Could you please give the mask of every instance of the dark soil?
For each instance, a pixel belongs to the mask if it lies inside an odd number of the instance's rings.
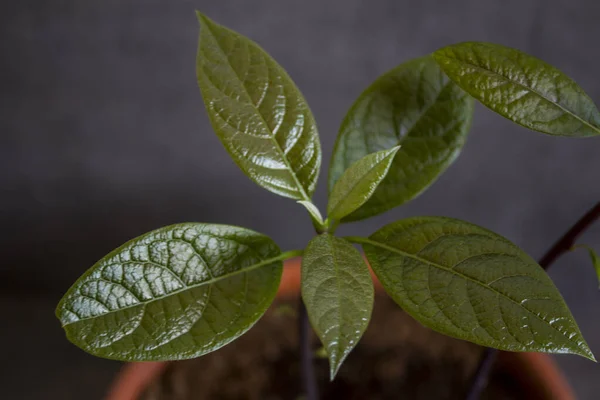
[[[443,336],[423,327],[402,311],[386,295],[377,295],[371,323],[363,338],[348,358],[331,384],[328,380],[327,359],[317,358],[316,363],[322,399],[424,399],[428,400],[447,399],[463,399],[470,379],[481,353],[481,348],[475,345]],[[302,398],[300,384],[296,329],[295,302],[279,302],[246,334],[228,346],[200,358],[171,364],[163,375],[148,388],[141,400],[259,399],[272,400]],[[517,383],[508,374],[496,369],[482,399],[526,399]],[[315,347],[319,341],[315,338]]]

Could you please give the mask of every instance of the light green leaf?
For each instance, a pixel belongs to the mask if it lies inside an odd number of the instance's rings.
[[[466,139],[473,112],[473,99],[447,78],[432,57],[428,56],[404,63],[378,78],[354,103],[342,123],[335,147],[329,173],[329,193],[346,169],[351,165],[368,154],[401,145],[387,175],[367,202],[356,211],[344,218],[344,222],[355,221],[379,214],[413,199],[425,190],[457,157]]]
[[[315,358],[322,359],[326,359],[328,358],[327,349],[324,347],[319,347],[315,352]]]
[[[400,145],[388,150],[383,150],[366,156],[357,161],[348,168],[334,186],[331,192],[328,207],[328,218],[338,220],[353,212],[365,203],[373,194],[378,186],[388,173],[396,154],[400,148]]]
[[[385,289],[403,309],[424,325],[445,334],[485,346],[511,351],[528,351],[577,354],[594,360],[594,358],[559,292],[543,269],[531,258],[508,240],[490,231],[460,220],[438,217],[415,217],[389,224],[367,239],[360,239],[371,266]]]
[[[312,239],[304,253],[301,270],[301,284],[302,298],[306,306],[310,321],[326,350],[329,357],[331,379],[333,380],[339,368],[351,350],[355,347],[367,327],[372,312],[374,297],[373,285],[369,270],[360,253],[347,241],[328,234],[323,234]]]
[[[499,45],[479,42],[465,42],[443,48],[435,52],[434,56],[446,74],[467,92],[495,112],[521,125],[533,130],[553,135],[584,137],[600,134],[600,113],[593,102],[573,80],[554,67],[536,58],[518,50]]]
[[[589,246],[585,245],[578,245],[573,247],[575,248],[573,249],[579,248],[583,248],[587,250],[589,254],[591,260],[594,267],[599,280],[600,282],[600,258],[594,250],[594,249]]]
[[[309,200],[315,189],[321,161],[321,150],[315,121],[302,95],[284,69],[253,41],[214,22],[198,12],[198,18],[201,26],[197,60],[197,79],[211,123],[221,141],[239,167],[257,184],[279,195],[299,200]]]
[[[318,226],[324,226],[324,222],[321,214],[317,207],[310,201],[298,201],[298,203],[304,206],[309,213],[314,223],[318,224]]]
[[[246,332],[263,314],[274,299],[282,273],[281,251],[270,238],[250,230],[224,225],[186,223],[166,227],[150,232],[130,241],[109,254],[87,271],[69,290],[59,304],[56,311],[70,341],[88,352],[101,357],[127,361],[172,360],[194,358],[220,348]]]

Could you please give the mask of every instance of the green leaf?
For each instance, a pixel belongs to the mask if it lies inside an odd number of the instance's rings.
[[[573,249],[581,248],[585,248],[588,252],[591,260],[594,267],[599,280],[600,282],[600,258],[594,250],[594,249],[589,246],[585,245],[578,245],[573,247],[575,248]]]
[[[490,231],[460,220],[438,217],[415,217],[389,224],[367,239],[360,239],[371,266],[385,289],[403,309],[424,325],[447,335],[490,347],[511,351],[529,351],[578,354],[593,360],[593,356],[559,292],[543,269],[531,258],[508,240]]]
[[[378,78],[357,100],[350,109],[342,123],[335,147],[329,173],[329,189],[330,193],[346,169],[351,165],[368,154],[401,145],[387,175],[367,202],[356,211],[344,218],[343,222],[355,221],[379,214],[413,199],[425,190],[457,157],[466,139],[473,112],[473,99],[447,78],[432,57],[428,56],[404,63]]]
[[[218,24],[201,14],[197,13],[201,28],[197,58],[197,79],[211,123],[221,141],[239,167],[257,184],[279,195],[299,200],[309,200],[315,189],[321,161],[321,150],[315,121],[303,96],[283,68],[255,43],[241,35]]]
[[[309,213],[314,223],[318,224],[318,226],[324,226],[324,222],[321,214],[317,207],[310,201],[298,201],[298,203],[304,206]]]
[[[328,358],[327,349],[324,347],[319,347],[315,352],[315,358],[322,359],[326,359]]]
[[[301,270],[301,284],[302,298],[306,306],[310,321],[327,352],[330,364],[330,376],[332,380],[346,357],[356,345],[367,327],[373,307],[374,293],[373,285],[369,270],[359,252],[347,241],[328,234],[322,234],[312,239],[304,253]]]
[[[373,194],[388,172],[396,154],[401,146],[396,146],[389,150],[384,150],[365,156],[350,166],[336,183],[331,192],[328,207],[328,217],[335,220],[339,220],[353,212],[365,203]]]
[[[101,357],[127,361],[172,360],[194,358],[222,347],[246,332],[263,314],[274,299],[282,273],[281,251],[270,238],[250,230],[224,225],[186,223],[166,227],[150,232],[130,241],[109,254],[93,266],[70,288],[57,307],[57,314],[71,342],[88,352]]]
[[[495,112],[521,125],[533,130],[553,135],[584,137],[600,134],[600,113],[593,102],[573,80],[554,67],[538,59],[518,50],[495,44],[476,42],[465,42],[440,49],[434,53],[434,57],[447,75],[467,92]]]

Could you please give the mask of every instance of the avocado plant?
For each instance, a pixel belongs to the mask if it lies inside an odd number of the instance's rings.
[[[219,349],[248,331],[261,317],[276,297],[285,259],[301,256],[301,318],[309,321],[328,355],[331,380],[361,338],[370,320],[374,299],[374,287],[368,265],[355,246],[360,244],[371,267],[386,292],[406,312],[427,327],[450,336],[500,350],[574,354],[595,359],[557,288],[540,265],[509,240],[487,229],[454,218],[430,216],[409,218],[390,223],[369,236],[336,237],[338,225],[369,218],[411,201],[431,185],[457,158],[470,130],[475,100],[521,126],[550,135],[579,138],[600,136],[600,112],[581,88],[561,71],[526,53],[496,44],[473,42],[455,44],[399,65],[375,80],[356,100],[342,122],[329,167],[327,219],[312,202],[321,163],[321,150],[316,123],[304,98],[284,69],[256,43],[198,13],[200,33],[196,67],[198,83],[212,127],[236,165],[255,183],[306,208],[316,233],[305,249],[282,251],[271,238],[246,228],[208,223],[183,223],[159,228],[129,241],[97,262],[67,291],[56,310],[69,341],[98,357],[127,361],[174,360],[194,358]],[[308,375],[305,389],[315,399]],[[589,249],[598,269],[598,256]]]

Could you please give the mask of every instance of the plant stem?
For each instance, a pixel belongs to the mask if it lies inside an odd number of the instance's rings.
[[[339,227],[340,221],[338,220],[333,220],[329,229],[329,233],[334,234],[337,229],[338,225]]]
[[[588,229],[590,225],[600,217],[600,202],[599,202],[591,209],[564,234],[555,244],[542,258],[538,263],[545,269],[550,267],[556,259],[564,253],[569,251],[575,244],[575,240],[584,232]]]
[[[600,218],[600,202],[599,202],[583,216],[554,244],[539,261],[539,265],[546,270],[563,254],[570,251],[575,244],[575,240],[593,224],[596,220]],[[479,399],[482,392],[484,390],[496,356],[499,351],[491,348],[487,348],[482,355],[478,366],[476,370],[468,393],[466,399],[469,400],[475,400]]]
[[[498,350],[493,348],[485,348],[480,360],[479,364],[474,374],[470,388],[466,398],[468,400],[478,400],[481,394],[487,385],[489,376],[491,372],[494,362],[498,353]]]
[[[311,345],[311,329],[306,308],[300,295],[298,307],[298,332],[302,382],[303,389],[307,400],[318,400],[319,396],[313,360],[313,353]]]

